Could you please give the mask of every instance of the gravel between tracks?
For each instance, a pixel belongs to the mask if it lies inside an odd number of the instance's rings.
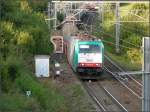
[[[54,80],[53,81],[54,85],[56,85],[56,87],[59,91],[65,98],[69,108],[69,112],[95,112],[96,108],[96,106],[86,92],[81,83],[77,78],[70,67],[66,62],[64,59],[65,59],[64,55],[61,55],[59,56],[55,54],[56,55],[51,56],[51,63],[58,62],[59,62],[61,66],[62,72],[61,76],[58,77]],[[52,64],[51,67],[51,74],[54,74],[54,68]]]
[[[134,112],[141,111],[142,100],[139,99],[134,95],[129,92],[129,90],[128,90],[120,83],[116,80],[112,78],[113,79],[101,81],[102,84],[103,82],[104,87],[105,85],[107,90],[108,88],[108,91],[112,93],[112,95],[116,97],[117,100],[125,107],[126,107],[128,111],[130,111]],[[108,62],[108,60],[105,60],[105,64],[108,68],[109,69],[113,72],[115,73],[116,72],[120,72],[120,70],[113,65]],[[138,90],[140,89],[136,87],[138,86],[137,85],[130,83],[130,78],[128,84],[126,81],[126,85],[129,85],[134,91],[138,92],[142,92]],[[137,81],[141,82],[141,78],[140,80],[139,77],[134,77]]]
[[[132,94],[126,89],[117,81],[112,79],[113,80],[107,80],[101,81],[101,84],[114,96],[115,96],[116,99],[129,111],[136,112],[141,110],[141,100],[136,97]]]
[[[110,96],[106,94],[106,92],[104,90],[102,85],[100,85],[102,84],[97,82],[93,82],[90,84],[89,85],[93,91],[95,95],[96,95],[98,99],[100,99],[102,103],[107,110],[108,111],[117,112],[118,111],[122,111],[122,107],[121,109],[120,106],[117,105],[116,102],[114,102]]]

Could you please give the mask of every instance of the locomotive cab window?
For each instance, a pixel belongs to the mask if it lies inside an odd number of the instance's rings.
[[[83,44],[85,45],[80,45],[79,48],[79,53],[100,53],[100,46],[95,44],[88,45],[90,44]]]

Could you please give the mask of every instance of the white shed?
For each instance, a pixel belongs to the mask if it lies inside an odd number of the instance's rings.
[[[49,60],[50,56],[46,55],[36,55],[35,58],[35,75],[38,77],[49,77]]]

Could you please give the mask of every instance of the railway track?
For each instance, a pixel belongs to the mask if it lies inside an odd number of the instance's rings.
[[[84,87],[85,88],[87,92],[93,100],[97,105],[98,109],[97,112],[109,112],[107,111],[114,112],[112,111],[117,112],[128,112],[128,110],[120,103],[119,102],[106,88],[102,86],[100,82],[96,81],[98,82],[90,82],[92,83],[86,82],[82,82]]]
[[[106,56],[105,57],[105,68],[104,66],[105,71],[112,75],[115,79],[116,79],[125,87],[133,94],[137,97],[137,98],[142,99],[142,94],[141,96],[142,92],[142,87],[143,85],[134,78],[132,76],[128,75],[122,76],[117,73],[118,72],[125,72],[124,70],[114,63],[111,59]]]

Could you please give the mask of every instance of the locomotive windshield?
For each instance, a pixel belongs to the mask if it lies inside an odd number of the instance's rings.
[[[87,45],[83,44],[85,45],[80,45],[79,48],[79,53],[100,53],[100,46],[95,44],[90,44],[92,45],[86,44]]]

